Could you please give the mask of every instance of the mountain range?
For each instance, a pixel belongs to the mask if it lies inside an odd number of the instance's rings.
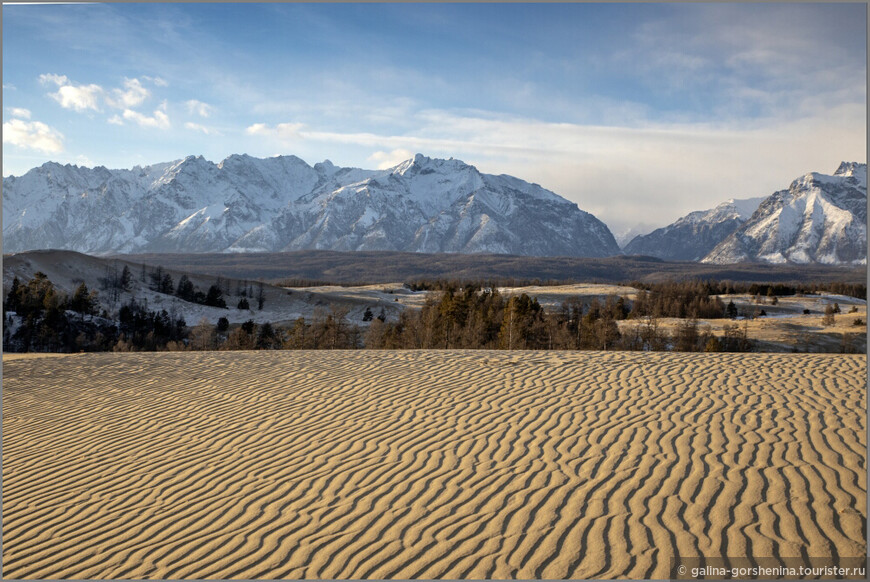
[[[666,260],[681,260],[720,264],[748,262],[773,263],[852,265],[866,264],[867,252],[867,173],[866,164],[843,161],[833,175],[811,172],[794,180],[788,189],[779,191],[765,198],[731,199],[709,210],[692,212],[669,225],[633,239],[623,247],[623,253],[654,256]]]
[[[751,217],[707,254],[702,262],[722,264],[742,262],[847,264],[867,264],[867,165],[843,162],[832,176],[813,172],[794,180],[788,189],[779,191],[763,200]]]
[[[94,169],[48,162],[19,177],[3,179],[3,233],[4,253],[43,248],[67,249],[91,254],[205,252],[269,252],[319,249],[346,251],[386,250],[425,253],[488,253],[537,256],[604,257],[623,254],[649,255],[666,260],[716,263],[759,262],[777,263],[866,264],[866,164],[843,162],[832,176],[813,172],[794,180],[790,187],[765,198],[731,199],[709,210],[690,213],[670,225],[632,239],[621,251],[606,224],[553,192],[511,176],[485,174],[458,159],[431,159],[420,154],[387,170],[344,169],[326,161],[311,166],[293,155],[261,159],[235,154],[215,165],[200,156],[128,170]]]
[[[419,155],[392,168],[378,171],[338,167],[327,161],[310,166],[294,155],[263,159],[234,154],[217,164],[192,156],[176,162],[124,170],[94,169],[47,163],[18,178],[3,178],[4,244],[6,253],[37,248],[59,248],[95,254],[143,252],[226,252],[287,251],[309,249],[518,254],[523,255],[597,257],[619,254],[618,246],[606,225],[569,201],[540,186],[505,175],[488,175],[459,160],[433,159]]]

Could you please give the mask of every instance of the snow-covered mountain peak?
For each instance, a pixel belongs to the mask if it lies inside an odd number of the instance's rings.
[[[862,173],[866,175],[867,166],[865,163],[853,162],[847,162],[843,161],[833,175],[856,176]]]
[[[400,163],[387,171],[394,174],[402,175],[420,173],[418,174],[443,173],[452,173],[470,170],[477,171],[474,167],[460,160],[452,158],[447,159],[435,158],[431,158],[418,152],[414,157]]]
[[[834,176],[842,176],[854,178],[856,187],[867,189],[867,163],[849,162],[842,162],[834,174]]]
[[[247,154],[232,154],[217,164],[218,169],[224,169],[248,164],[253,158]]]
[[[795,180],[790,189],[810,189],[814,187],[818,187],[823,184],[847,185],[854,187],[866,189],[867,185],[867,177],[866,164],[854,162],[842,162],[836,171],[831,175],[818,172],[811,172],[806,174]]]
[[[423,160],[423,157],[420,153],[414,158],[408,159],[387,170],[388,172],[404,176],[407,173],[411,171],[418,171]]]
[[[336,172],[338,168],[328,159],[327,159],[322,162],[316,163],[313,168],[319,173],[330,176]]]
[[[193,156],[191,155],[175,162],[165,168],[161,176],[155,181],[155,185],[169,184],[183,174],[196,174],[203,171],[207,171],[209,166],[216,167],[212,163],[207,161],[201,156]]]
[[[692,212],[680,218],[670,225],[655,230],[649,233],[637,236],[624,245],[623,249],[626,254],[651,255],[666,260],[684,260],[693,261],[701,259],[720,242],[749,218],[762,202],[764,198],[737,199],[731,198],[711,209]]]
[[[748,220],[758,208],[761,203],[765,198],[763,197],[753,197],[755,198],[739,199],[731,198],[717,208],[724,207],[730,208],[739,219]]]
[[[747,261],[785,263],[866,264],[867,253],[866,218],[866,164],[842,163],[833,176],[817,172],[808,173],[794,180],[788,189],[776,192],[763,201],[751,218],[716,246],[702,261],[711,263],[733,263]]]

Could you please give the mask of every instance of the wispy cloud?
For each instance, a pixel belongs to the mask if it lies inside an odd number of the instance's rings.
[[[143,78],[148,81],[159,87],[165,87],[169,86],[169,82],[160,77],[154,77],[143,75]]]
[[[212,106],[200,101],[195,99],[191,99],[186,102],[187,109],[190,114],[195,114],[205,118],[209,117],[213,110]]]
[[[25,108],[9,107],[7,109],[12,117],[23,119],[31,119],[31,111]]]
[[[857,26],[837,21],[836,12],[813,5],[740,5],[716,4],[712,5],[669,8],[663,16],[645,22],[626,38],[622,48],[614,52],[608,64],[638,79],[652,96],[670,97],[685,110],[681,115],[701,117],[759,117],[803,114],[807,101],[823,98],[830,107],[863,100],[866,93],[865,32],[854,34],[841,29]]]
[[[64,136],[57,130],[41,122],[36,121],[27,122],[17,118],[3,124],[3,143],[43,152],[48,154],[61,153],[64,149]]]
[[[52,83],[60,86],[65,85],[69,83],[69,79],[64,75],[59,75],[51,73],[41,74],[39,78],[40,82],[44,84]]]
[[[221,133],[212,128],[199,124],[191,122],[185,122],[184,127],[190,130],[195,131],[202,133],[206,135],[221,135]]]

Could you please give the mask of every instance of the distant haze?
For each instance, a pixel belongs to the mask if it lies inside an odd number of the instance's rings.
[[[638,225],[647,230],[667,224],[691,211],[712,208],[726,199],[767,196],[810,170],[831,174],[842,160],[866,162],[866,4],[372,4],[166,4],[4,5],[3,176],[19,175],[49,160],[92,167],[127,168],[199,154],[216,161],[238,152],[260,157],[291,153],[312,164],[328,159],[340,166],[388,168],[420,152],[430,157],[458,157],[486,173],[513,175],[558,193],[605,222],[616,235]]]

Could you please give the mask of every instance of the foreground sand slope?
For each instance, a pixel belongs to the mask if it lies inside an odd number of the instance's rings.
[[[865,544],[865,357],[844,355],[418,351],[410,352],[318,352],[100,354],[3,362],[3,563],[6,578],[505,578],[668,577],[671,556],[860,556]]]

